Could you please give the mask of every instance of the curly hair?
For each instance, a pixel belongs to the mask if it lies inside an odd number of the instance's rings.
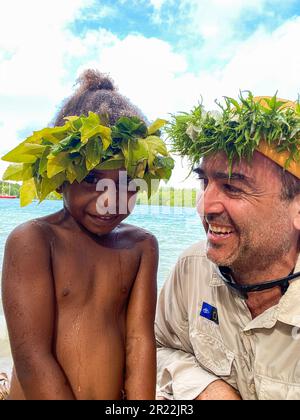
[[[88,115],[89,111],[102,115],[108,116],[110,125],[114,125],[119,118],[124,116],[129,117],[136,116],[146,122],[146,118],[139,109],[132,104],[129,99],[119,93],[113,81],[108,75],[92,69],[88,69],[81,74],[77,80],[79,86],[73,95],[65,100],[54,121],[54,126],[60,126],[65,123],[64,118],[68,116],[73,116]]]

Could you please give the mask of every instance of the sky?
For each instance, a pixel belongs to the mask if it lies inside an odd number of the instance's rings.
[[[169,118],[172,113],[189,110],[202,99],[206,109],[216,109],[215,100],[226,96],[237,96],[240,90],[250,90],[256,95],[272,95],[278,91],[280,97],[296,100],[300,91],[300,56],[299,52],[300,32],[300,0],[89,0],[0,0],[0,152],[1,156],[30,134],[34,130],[41,129],[52,121],[63,99],[72,94],[76,79],[85,68],[95,68],[111,76],[121,92],[140,108],[150,121],[160,118]],[[176,158],[176,169],[170,184],[181,187],[195,185],[195,180],[187,179],[187,163]],[[4,162],[0,162],[0,176],[5,168]]]

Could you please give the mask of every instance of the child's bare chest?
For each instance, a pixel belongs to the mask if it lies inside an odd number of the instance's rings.
[[[92,241],[69,240],[61,239],[56,241],[55,248],[53,252],[53,275],[55,283],[56,295],[58,305],[67,306],[71,305],[83,308],[88,306],[111,310],[113,307],[121,309],[127,302],[139,268],[140,257],[138,252],[133,248],[122,248],[114,247],[113,244],[106,246],[102,246]]]

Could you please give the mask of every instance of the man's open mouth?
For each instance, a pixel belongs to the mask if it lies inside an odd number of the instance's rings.
[[[217,226],[213,225],[209,225],[209,233],[222,237],[226,237],[234,232],[233,228],[227,227]]]

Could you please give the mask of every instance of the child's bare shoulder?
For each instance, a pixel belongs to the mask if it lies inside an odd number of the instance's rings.
[[[150,232],[142,228],[132,225],[126,223],[119,225],[118,230],[118,239],[123,241],[124,240],[128,241],[131,246],[137,246],[143,249],[152,248],[158,249],[158,242],[155,236]]]
[[[39,218],[28,221],[18,226],[12,231],[8,237],[6,246],[9,247],[13,246],[16,251],[17,247],[19,249],[25,246],[27,247],[40,249],[41,245],[44,248],[49,246],[51,242],[51,238],[53,237],[53,232],[51,228],[51,216],[47,217]]]

